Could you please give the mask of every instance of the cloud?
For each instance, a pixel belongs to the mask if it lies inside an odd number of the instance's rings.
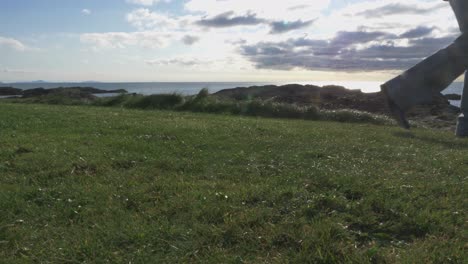
[[[257,17],[256,14],[248,13],[244,15],[235,16],[235,14],[232,10],[215,16],[210,18],[204,18],[195,22],[197,25],[210,28],[225,28],[239,26],[257,26],[263,24],[269,25],[271,29],[269,33],[272,34],[279,34],[288,32],[308,27],[314,22],[314,20],[302,21],[303,20],[289,21],[269,21],[269,20]]]
[[[141,5],[147,6],[151,6],[156,4],[160,2],[169,2],[172,0],[126,0],[127,3]]]
[[[429,6],[419,6],[411,4],[395,3],[391,3],[386,5],[371,9],[365,10],[354,15],[363,16],[367,18],[381,18],[387,16],[407,14],[416,15],[427,15],[447,6],[447,4],[443,3],[433,4]]]
[[[11,38],[1,37],[0,35],[0,47],[5,47],[18,51],[25,51],[29,49],[26,45],[19,41],[15,39]]]
[[[195,19],[193,16],[179,16],[177,17],[162,13],[153,12],[146,8],[139,8],[126,15],[126,20],[133,26],[142,31],[147,30],[160,31],[178,31],[188,29]]]
[[[401,38],[417,38],[426,36],[433,32],[435,29],[435,27],[418,26],[417,28],[409,30],[406,32],[400,35]]]
[[[199,0],[188,0],[185,5],[185,9],[190,12],[200,13],[201,15],[214,16],[228,12],[232,12],[236,16],[245,16],[248,14],[254,14],[258,17],[270,20],[275,20],[280,17],[284,20],[307,20],[318,15],[318,14],[329,6],[330,0],[314,0],[312,5],[310,0],[301,0],[275,1],[273,4],[271,0]]]
[[[207,19],[202,19],[196,22],[198,25],[206,27],[212,27],[219,28],[237,26],[241,26],[256,25],[261,24],[265,20],[257,18],[255,14],[250,13],[243,16],[234,16],[234,12],[230,11],[215,16],[211,18]]]
[[[147,60],[146,65],[169,65],[187,67],[204,64],[204,68],[215,66],[205,61],[229,57],[239,58],[239,66],[253,65],[260,69],[277,69],[334,70],[343,71],[400,69],[412,65],[453,40],[456,24],[449,4],[445,3],[440,4],[440,0],[373,0],[353,1],[339,9],[328,9],[330,0],[302,0],[280,1],[274,3],[264,0],[185,0],[182,4],[185,9],[172,13],[161,9],[153,11],[148,8],[139,8],[127,13],[126,20],[137,32],[119,32],[81,34],[81,42],[91,46],[95,49],[136,47],[151,48],[170,47],[163,51],[166,56],[181,54],[179,45],[169,45],[169,43],[182,43],[188,46],[197,43],[197,56],[205,56],[206,59],[187,57],[179,57],[163,60]],[[163,1],[126,0],[133,3],[150,6]]]
[[[186,35],[182,38],[182,42],[187,45],[192,45],[199,41],[200,39],[200,38],[196,36]]]
[[[92,13],[91,10],[87,9],[84,9],[80,12],[85,15],[90,15]]]
[[[94,49],[111,48],[125,48],[130,46],[134,46],[151,49],[164,47],[168,45],[169,41],[172,37],[172,35],[155,32],[133,32],[129,33],[123,32],[109,32],[107,33],[88,33],[80,35],[80,41],[83,43],[92,45]]]
[[[167,15],[158,13],[152,12],[148,9],[144,8],[140,8],[131,12],[131,13],[127,14],[126,18],[129,23],[135,27],[141,30],[157,28],[162,29],[174,27],[177,23],[177,20],[169,17]]]
[[[179,57],[177,58],[166,59],[160,60],[149,60],[145,61],[145,63],[151,66],[169,66],[173,65],[187,67],[192,67],[196,66],[209,64],[213,62],[209,60],[202,60],[197,58],[193,58],[187,57],[185,58]]]
[[[294,69],[317,70],[356,71],[400,70],[412,66],[427,56],[453,41],[453,37],[410,39],[404,39],[389,33],[381,32],[368,32],[356,31],[354,32],[339,32],[331,39],[319,39],[299,38],[276,42],[262,42],[255,44],[240,46],[240,52],[245,58],[253,63],[259,69],[290,70]],[[407,44],[399,45],[400,41]]]
[[[352,31],[364,28],[370,30],[387,32],[399,35],[404,33],[419,26],[429,27],[427,28],[435,27],[441,30],[435,30],[430,34],[441,36],[458,28],[455,18],[448,2],[444,2],[440,0],[381,0],[377,1],[373,0],[363,0],[346,6],[341,9],[334,10],[326,16],[320,17],[314,24],[314,28],[318,28],[323,32]]]
[[[272,22],[270,23],[271,29],[270,33],[275,34],[283,33],[303,28],[305,28],[311,25],[314,21],[315,20],[301,21],[303,20],[298,20],[296,21],[291,22],[285,21],[278,21]]]
[[[34,73],[36,72],[30,71],[19,69],[1,69],[0,72],[11,74],[22,74],[22,75]]]

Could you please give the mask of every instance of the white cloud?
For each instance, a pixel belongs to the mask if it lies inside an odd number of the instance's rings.
[[[458,32],[457,25],[449,5],[439,0],[365,0],[349,4],[339,10],[328,10],[331,0],[297,0],[272,2],[263,0],[187,0],[184,6],[186,14],[180,15],[151,10],[147,8],[138,8],[127,14],[126,21],[135,28],[138,32],[123,32],[91,33],[81,35],[81,42],[90,45],[95,49],[136,47],[151,48],[165,48],[163,57],[156,60],[138,60],[150,65],[174,69],[178,67],[194,69],[200,67],[204,69],[223,70],[245,68],[251,69],[250,65],[258,66],[258,61],[242,55],[239,47],[249,47],[266,48],[261,43],[268,43],[275,48],[280,44],[288,43],[292,40],[303,39],[324,43],[340,36],[336,41],[360,39],[358,34],[348,34],[344,36],[344,32],[372,34],[377,32],[386,33],[385,37],[376,38],[366,42],[344,43],[349,45],[343,50],[352,55],[350,49],[363,56],[375,54],[382,57],[383,51],[374,48],[381,47],[390,53],[402,48],[409,52],[408,46],[417,50],[421,38],[446,40],[445,36],[452,36]],[[292,46],[291,56],[301,52],[300,62],[305,64],[315,59],[314,54],[310,53],[301,46]],[[126,0],[131,3],[149,6],[165,0]],[[431,50],[425,49],[416,54],[418,59],[430,51],[441,44],[432,43]],[[225,62],[222,58],[236,58],[235,63]],[[330,47],[324,44],[324,52],[331,52]],[[261,62],[273,66],[275,61]],[[321,70],[326,70],[329,64],[325,63]],[[216,23],[223,26],[206,26]],[[285,60],[278,54],[277,60]],[[248,23],[241,19],[250,19]],[[176,43],[185,43],[185,47]],[[353,57],[350,62],[356,61]],[[196,46],[190,45],[196,42]]]
[[[151,6],[160,2],[169,2],[172,0],[126,0],[127,3],[136,4],[138,5]]]
[[[372,1],[369,0],[350,5],[343,9],[334,12],[327,17],[323,17],[316,22],[315,26],[321,30],[326,37],[330,37],[338,31],[352,31],[361,28],[382,31],[390,33],[399,34],[415,28],[419,26],[430,27],[435,27],[441,29],[440,31],[434,31],[434,34],[444,35],[449,34],[453,34],[457,26],[453,13],[448,2],[443,2],[439,0],[424,1],[416,0],[386,0]]]
[[[194,56],[187,54],[182,56],[176,56],[164,59],[145,60],[145,63],[150,66],[157,67],[160,69],[189,69],[194,71],[215,72],[219,72],[219,68],[226,72],[230,72],[237,71],[242,68],[250,68],[248,63],[242,58],[237,56]]]
[[[84,9],[80,12],[85,15],[90,15],[92,13],[91,10],[87,9]]]
[[[158,13],[156,12],[152,12],[148,9],[144,8],[140,8],[131,12],[131,13],[127,14],[126,18],[129,23],[133,26],[142,31],[150,29],[160,31],[170,31],[177,30],[180,28],[182,21],[182,17],[172,17],[167,14]]]
[[[15,39],[11,38],[1,37],[0,35],[0,47],[5,47],[19,51],[25,51],[29,48],[21,42]]]
[[[168,66],[172,65],[188,67],[192,67],[209,64],[214,62],[215,61],[209,60],[190,57],[176,57],[174,58],[168,59],[146,60],[145,63],[152,66]]]
[[[130,46],[134,46],[151,49],[164,47],[168,45],[168,43],[172,36],[169,34],[164,34],[156,32],[133,32],[129,33],[125,32],[109,32],[105,33],[88,33],[80,35],[80,41],[83,43],[92,45],[94,49],[111,48],[125,48]]]

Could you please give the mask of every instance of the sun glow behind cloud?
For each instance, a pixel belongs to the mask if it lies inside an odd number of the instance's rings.
[[[79,53],[89,69],[95,64],[108,65],[109,72],[117,67],[128,67],[129,71],[122,71],[130,79],[143,78],[147,80],[157,80],[170,77],[175,81],[183,80],[190,81],[194,77],[210,80],[266,81],[270,79],[286,79],[295,78],[299,80],[322,79],[327,75],[335,78],[374,79],[401,71],[448,44],[459,34],[456,22],[448,4],[437,0],[384,0],[344,1],[339,5],[329,0],[298,0],[273,2],[264,0],[191,0],[184,2],[176,0],[121,0],[127,3],[125,16],[121,18],[132,30],[94,31],[79,34]],[[6,36],[0,36],[0,47],[20,52],[26,52],[28,43]],[[88,9],[80,9],[83,15],[100,16],[91,5]],[[107,67],[99,67],[100,72]]]

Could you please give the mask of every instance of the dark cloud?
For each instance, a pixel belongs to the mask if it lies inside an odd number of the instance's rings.
[[[314,21],[314,20],[305,21],[299,20],[291,22],[285,21],[275,21],[270,23],[271,30],[270,34],[276,34],[283,33],[303,28],[310,26]]]
[[[410,40],[409,45],[412,46],[416,47],[423,52],[430,53],[437,51],[439,49],[447,46],[453,42],[457,36],[456,35],[452,35],[452,36],[437,38],[425,37],[427,38],[414,39]]]
[[[231,11],[209,18],[204,18],[194,23],[202,27],[216,28],[222,28],[240,26],[253,26],[263,24],[269,25],[271,29],[270,34],[279,34],[303,28],[307,27],[313,24],[314,20],[302,21],[303,20],[291,21],[272,21],[260,18],[258,18],[256,14],[251,13],[241,16],[237,16]]]
[[[212,18],[202,19],[195,23],[201,26],[208,27],[220,28],[227,27],[240,26],[257,25],[265,22],[265,20],[257,18],[255,14],[248,14],[244,16],[233,16],[234,12],[230,11],[230,12],[223,13]]]
[[[182,42],[187,45],[192,45],[200,40],[200,38],[196,36],[186,35],[182,38]]]
[[[428,35],[433,32],[435,28],[434,27],[430,27],[420,26],[416,28],[408,31],[400,35],[401,38],[416,38],[423,37]]]
[[[320,49],[315,51],[315,55],[326,55],[333,56],[338,54],[342,50],[350,46],[355,44],[366,43],[377,40],[382,40],[383,38],[387,38],[394,37],[394,35],[388,33],[382,32],[376,31],[378,32],[372,32],[356,31],[354,32],[342,31],[337,33],[335,37],[324,47]]]
[[[426,15],[431,13],[441,8],[447,7],[447,4],[443,3],[431,7],[425,8],[419,7],[412,5],[397,3],[392,3],[394,4],[389,4],[378,8],[365,10],[354,15],[363,16],[367,18],[376,18],[384,16],[398,15],[405,14],[409,14]]]
[[[240,47],[240,53],[249,60],[255,64],[257,68],[287,70],[297,68],[312,70],[364,71],[387,70],[400,70],[411,66],[453,41],[455,37],[410,39],[408,46],[396,46],[395,41],[400,37],[388,33],[380,32],[340,32],[333,38],[329,40],[316,40],[304,38],[292,39],[280,42],[262,42],[252,45],[244,45]],[[356,44],[362,44],[358,49]]]

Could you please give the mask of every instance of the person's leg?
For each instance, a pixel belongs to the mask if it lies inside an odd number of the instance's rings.
[[[402,74],[382,85],[382,90],[387,98],[388,104],[392,113],[402,127],[409,128],[409,124],[406,119],[404,113],[412,107],[418,104],[431,102],[434,93],[439,93],[446,88],[468,68],[468,33],[464,32],[468,27],[468,1],[462,0],[449,0],[453,10],[456,15],[460,28],[464,33],[453,44],[429,57],[424,60]]]
[[[456,135],[460,137],[468,137],[468,75],[466,72],[465,74],[465,79],[461,102],[461,113],[457,121]]]
[[[387,88],[388,94],[403,111],[406,111],[415,105],[428,102],[431,102],[434,93],[438,93],[446,88],[465,71],[465,66],[460,57],[456,42],[448,47],[437,52],[395,78],[382,85]]]
[[[448,0],[454,12],[458,22],[459,26],[461,32],[466,32],[468,29],[468,1],[464,0]]]
[[[395,78],[382,85],[382,90],[387,97],[390,109],[400,125],[408,130],[409,124],[406,120],[404,113],[415,105],[431,102],[434,94],[439,93],[446,88],[465,71],[466,67],[464,58],[467,58],[468,56],[463,56],[461,47],[462,42],[458,41],[443,49],[424,60]]]
[[[460,44],[461,48],[467,53],[468,47],[468,11],[468,1],[464,0],[449,0],[449,1],[456,16],[460,29],[464,34],[457,40]],[[462,94],[461,107],[461,113],[457,121],[456,135],[460,137],[468,137],[468,73],[465,73],[465,81],[463,90]],[[463,60],[467,69],[468,69],[468,57],[464,53]]]

